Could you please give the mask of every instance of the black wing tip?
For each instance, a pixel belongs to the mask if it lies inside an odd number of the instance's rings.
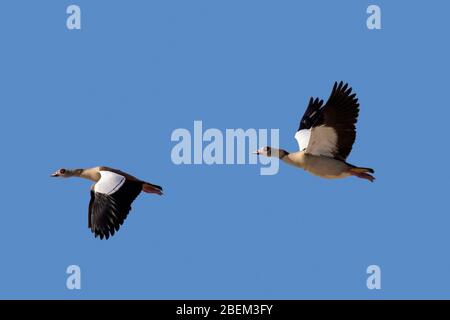
[[[307,129],[311,128],[316,121],[320,118],[321,110],[323,106],[324,100],[317,97],[310,97],[308,105],[300,121],[299,128],[298,126],[297,132],[303,129]]]
[[[352,89],[349,85],[349,83],[341,80],[340,82],[336,81],[334,82],[333,89],[338,89],[338,91],[344,91],[348,89]]]
[[[352,93],[353,89],[347,82],[341,81],[339,82],[335,81],[333,87],[332,91],[329,98],[329,102],[334,101],[332,102],[337,102],[337,100],[344,99],[355,104],[358,108],[359,106],[358,99],[356,93]]]
[[[92,230],[93,233],[95,238],[99,238],[101,240],[107,240],[114,235],[115,232],[105,232],[98,230]]]
[[[313,98],[315,97],[310,97],[308,105],[309,108],[312,104],[313,105],[320,107],[322,106],[324,101],[322,101],[324,100],[317,97]]]

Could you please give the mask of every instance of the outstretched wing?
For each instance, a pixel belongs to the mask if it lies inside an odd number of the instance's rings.
[[[95,235],[95,237],[99,236],[101,239],[105,238],[107,239],[117,231],[124,222],[130,211],[132,203],[142,190],[142,182],[136,181],[129,181],[124,177],[115,173],[107,171],[100,171],[101,175],[101,179],[96,183],[91,191],[91,197],[89,205],[89,217],[88,226]]]
[[[316,122],[320,121],[322,114],[320,110],[323,104],[323,100],[316,98],[315,99],[311,97],[309,103],[305,112],[300,122],[299,128],[294,138],[298,141],[300,151],[304,150],[308,147],[309,139],[310,141],[311,130],[313,126]]]
[[[332,92],[324,107],[321,101],[311,99],[295,138],[299,141],[300,150],[304,150],[308,153],[316,155],[331,157],[342,160],[346,159],[350,153],[356,137],[356,128],[355,126],[359,112],[359,105],[358,100],[350,87],[342,82],[339,83],[335,82]]]

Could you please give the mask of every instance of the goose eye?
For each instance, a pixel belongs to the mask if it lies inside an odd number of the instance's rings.
[[[60,169],[60,174],[64,174],[66,171],[65,169]]]

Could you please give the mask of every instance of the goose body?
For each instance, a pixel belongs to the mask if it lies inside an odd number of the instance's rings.
[[[369,173],[374,173],[373,169],[355,166],[347,163],[346,159],[350,153],[356,137],[356,124],[359,112],[359,105],[358,100],[350,87],[342,82],[333,85],[332,93],[325,105],[320,98],[311,98],[304,114],[300,122],[300,126],[295,136],[299,146],[299,151],[290,153],[285,150],[265,147],[255,152],[261,155],[279,157],[282,161],[303,169],[314,175],[324,178],[331,179],[344,178],[350,176],[354,176],[374,182],[375,178]]]
[[[332,179],[342,178],[350,176],[349,170],[352,166],[342,161],[334,159],[329,157],[317,156],[309,154],[304,151],[298,151],[300,152],[291,153],[286,156],[282,160],[287,163],[305,170],[312,174],[323,178]]]
[[[107,239],[118,231],[128,215],[131,209],[131,205],[141,192],[163,195],[161,187],[139,179],[131,175],[116,169],[101,166],[87,169],[60,169],[53,173],[51,177],[61,177],[65,178],[74,177],[78,177],[90,180],[94,182],[91,188],[91,197],[88,212],[88,226],[96,237],[105,238]]]

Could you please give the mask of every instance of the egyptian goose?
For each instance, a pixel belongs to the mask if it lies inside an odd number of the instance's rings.
[[[89,205],[88,226],[95,235],[95,237],[105,238],[107,239],[117,231],[123,223],[131,209],[131,204],[137,197],[141,191],[162,195],[162,187],[141,180],[122,171],[103,166],[86,169],[60,169],[51,175],[53,177],[61,177],[63,178],[76,177],[84,178],[95,182],[91,188],[91,197]]]
[[[330,96],[325,106],[320,98],[310,98],[308,106],[301,120],[298,131],[295,136],[299,146],[299,152],[290,153],[284,150],[270,147],[264,147],[254,153],[271,157],[278,157],[286,163],[299,167],[315,175],[325,178],[332,179],[353,176],[374,182],[375,178],[369,173],[374,173],[373,169],[354,166],[345,161],[350,153],[356,137],[356,130],[355,126],[359,111],[359,104],[355,93],[352,94],[352,88],[342,82],[335,82]]]

